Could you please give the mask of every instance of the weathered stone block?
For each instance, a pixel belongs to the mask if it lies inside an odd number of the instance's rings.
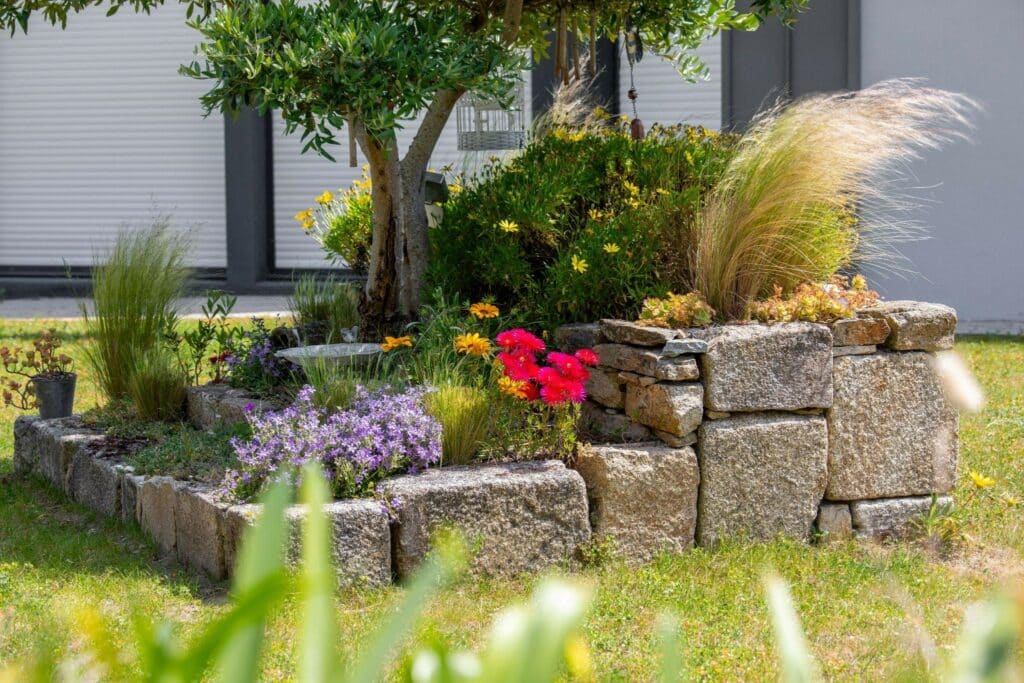
[[[489,575],[508,575],[550,567],[573,555],[576,548],[590,538],[586,489],[582,477],[557,460],[434,469],[419,474],[398,477],[382,482],[378,488],[385,496],[398,500],[397,524],[393,529],[394,560],[399,576],[408,576],[427,553],[432,534],[442,525],[454,525],[480,544],[472,564],[475,571]]]
[[[358,584],[378,586],[391,583],[392,574],[391,551],[391,538],[388,513],[378,501],[365,499],[334,501],[324,506],[324,511],[331,527],[334,564],[340,583],[347,586]],[[296,564],[300,561],[302,521],[305,515],[305,507],[296,505],[289,508],[288,515],[291,525],[291,543],[289,551],[289,561]]]
[[[606,407],[616,409],[623,409],[625,401],[625,389],[624,382],[618,377],[619,371],[600,368],[595,368],[590,371],[590,378],[586,384],[586,389],[588,398]]]
[[[145,478],[144,476],[133,474],[131,468],[124,468],[121,473],[121,501],[120,508],[123,521],[128,524],[139,524],[140,513],[139,510],[139,491]]]
[[[703,387],[697,383],[675,384],[658,383],[645,386],[638,384],[627,385],[625,408],[627,415],[641,424],[681,437],[697,429],[701,422],[703,414]]]
[[[665,343],[660,355],[664,358],[670,358],[688,354],[701,354],[706,352],[708,348],[708,343],[702,339],[690,338],[683,338],[679,339],[673,339]]]
[[[699,375],[697,364],[694,358],[682,356],[673,358],[662,358],[659,352],[618,344],[599,344],[594,349],[600,357],[601,365],[607,367],[648,376],[659,380],[688,381],[697,379]]]
[[[910,301],[882,302],[869,308],[860,310],[859,315],[884,319],[888,323],[891,333],[888,338],[887,345],[894,350],[917,350],[932,351],[949,349],[953,346],[957,321],[956,310],[944,305]]]
[[[651,431],[622,413],[611,409],[606,409],[590,401],[585,401],[581,407],[580,426],[581,436],[587,440],[605,443],[622,443],[647,441],[652,438]]]
[[[175,487],[174,529],[175,535],[175,549],[179,560],[188,565],[203,571],[216,581],[222,579],[229,575],[225,557],[222,520],[229,506],[221,503],[216,500],[212,491],[195,485],[181,485]]]
[[[698,543],[707,547],[724,538],[743,536],[755,540],[767,540],[781,534],[802,540],[809,539],[826,484],[827,434],[824,417],[772,414],[752,414],[703,423],[698,433],[701,479],[698,509]]]
[[[189,421],[198,429],[205,430],[224,425],[238,424],[246,421],[246,408],[250,405],[258,413],[279,409],[276,403],[255,398],[243,390],[234,388],[224,384],[210,384],[188,388],[187,405]]]
[[[830,406],[832,401],[832,337],[827,326],[810,323],[785,323],[774,325],[728,325],[695,332],[709,342],[708,352],[700,357],[705,393],[705,404],[708,409],[721,412],[739,411],[789,410]]]
[[[582,348],[592,348],[603,340],[597,323],[578,323],[565,325],[555,329],[554,338],[556,348],[566,353],[573,353]]]
[[[692,432],[681,437],[670,433],[654,429],[653,433],[659,440],[674,448],[682,448],[696,444],[697,440],[697,436],[696,431]]]
[[[859,537],[880,539],[905,537],[912,534],[914,530],[913,522],[928,514],[932,503],[931,496],[858,501],[850,504],[852,522],[855,535]],[[953,501],[949,496],[939,496],[936,501],[938,505],[947,510],[952,509]]]
[[[138,498],[139,524],[153,539],[164,553],[173,553],[177,539],[175,513],[177,506],[175,486],[176,482],[173,478],[164,476],[147,477],[139,487]]]
[[[22,416],[16,420],[14,432],[15,438],[14,466],[17,472],[24,473],[33,473],[46,479],[67,493],[67,474],[74,454],[83,446],[102,442],[103,436],[82,426],[77,417],[47,420],[32,416]]]
[[[697,496],[700,476],[695,453],[691,448],[669,448],[660,443],[646,443],[629,446],[587,446],[582,449],[573,466],[585,479],[590,504],[590,516],[594,533],[614,538],[623,558],[632,563],[645,562],[664,550],[679,552],[693,545],[697,515]]]
[[[835,397],[833,406],[827,413],[829,429],[829,480],[826,497],[831,500],[852,500],[911,496],[949,492],[954,483],[958,449],[958,414],[946,399],[928,354],[916,352],[837,357],[834,366]]]
[[[600,321],[600,327],[601,333],[606,340],[613,343],[640,346],[662,346],[667,342],[677,336],[677,331],[663,328],[643,326],[636,323],[623,320],[604,319]]]
[[[885,343],[890,333],[889,325],[884,319],[873,317],[860,317],[837,320],[830,325],[833,336],[833,345],[837,347],[881,345]]]
[[[859,345],[857,346],[834,346],[832,352],[833,358],[851,355],[869,355],[877,352],[878,347],[875,345]]]
[[[819,508],[815,526],[822,535],[822,540],[828,542],[849,539],[853,534],[850,506],[845,503],[822,502]]]
[[[120,488],[121,478],[119,471],[115,467],[117,462],[105,459],[103,449],[78,448],[73,455],[68,469],[67,482],[67,492],[72,499],[99,514],[108,517],[115,517],[120,514],[121,496]]]

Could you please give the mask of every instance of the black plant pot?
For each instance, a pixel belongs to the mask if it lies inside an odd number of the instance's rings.
[[[32,378],[36,396],[39,406],[39,415],[44,419],[64,418],[72,416],[77,375],[73,373],[63,375],[51,376],[38,375]]]

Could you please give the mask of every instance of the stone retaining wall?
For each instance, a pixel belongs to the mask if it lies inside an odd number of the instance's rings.
[[[927,512],[934,492],[946,504],[955,479],[958,423],[933,369],[932,353],[952,346],[956,313],[944,306],[891,301],[829,326],[808,323],[741,325],[678,331],[642,327],[620,320],[558,329],[554,342],[565,351],[594,346],[603,363],[593,373],[581,414],[589,444],[582,446],[571,469],[556,461],[493,464],[437,469],[387,480],[379,488],[393,510],[374,500],[337,501],[325,507],[334,531],[336,564],[343,582],[379,585],[407,576],[428,551],[431,534],[442,525],[461,528],[478,549],[473,568],[483,574],[516,574],[564,563],[594,535],[612,537],[626,560],[644,561],[665,550],[676,551],[737,536],[760,541],[782,534],[796,538],[899,537],[908,531],[910,521]],[[162,550],[218,579],[231,574],[242,532],[258,516],[258,505],[226,505],[199,484],[134,474],[112,442],[76,421],[21,417],[15,423],[15,466],[18,473],[39,475],[96,513],[140,524]],[[199,429],[240,421],[249,402],[259,411],[276,407],[221,385],[189,391],[189,417]],[[296,538],[302,507],[289,509]]]

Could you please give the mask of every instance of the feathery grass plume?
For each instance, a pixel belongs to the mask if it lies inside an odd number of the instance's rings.
[[[175,302],[181,295],[191,270],[184,264],[188,246],[183,236],[170,231],[168,218],[160,217],[148,229],[121,232],[106,260],[97,260],[92,269],[94,315],[90,315],[84,304],[82,308],[88,336],[94,341],[86,348],[85,355],[103,393],[108,400],[128,397],[130,376],[143,357],[155,348],[165,330],[172,327],[177,317]]]
[[[914,204],[898,189],[907,175],[907,165],[923,152],[964,136],[970,125],[968,116],[978,105],[963,95],[922,87],[914,80],[890,80],[854,93],[836,93],[808,97],[786,106],[778,104],[757,115],[741,140],[736,152],[691,229],[689,288],[700,291],[725,320],[744,317],[748,303],[771,294],[776,284],[788,292],[802,282],[820,282],[856,260],[894,269],[900,262],[894,243],[916,236],[919,228],[897,217]]]
[[[128,394],[141,419],[151,421],[173,421],[181,418],[186,398],[188,378],[182,366],[171,350],[158,345],[138,360],[136,366],[129,375],[127,384]]]
[[[534,119],[530,127],[530,137],[541,138],[552,133],[556,130],[567,130],[598,133],[607,126],[607,119],[600,116],[591,97],[593,78],[584,78],[560,84],[552,93],[552,103],[546,111]]]
[[[446,466],[469,464],[480,449],[482,443],[487,436],[491,421],[491,402],[487,392],[478,388],[454,385],[443,386],[428,394],[425,399],[428,413],[442,425],[442,464]]]

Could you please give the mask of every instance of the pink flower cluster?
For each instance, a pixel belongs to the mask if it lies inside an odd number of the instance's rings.
[[[538,355],[546,350],[545,342],[524,329],[510,329],[497,334],[496,341],[501,350],[496,357],[503,367],[504,376],[516,384],[516,395],[526,400],[543,400],[547,405],[556,406],[570,402],[579,404],[586,399],[585,383],[591,376],[586,366],[596,366],[599,361],[598,355],[590,349],[581,349],[573,355],[555,351],[547,354],[545,358],[547,365],[541,365],[538,361]]]

